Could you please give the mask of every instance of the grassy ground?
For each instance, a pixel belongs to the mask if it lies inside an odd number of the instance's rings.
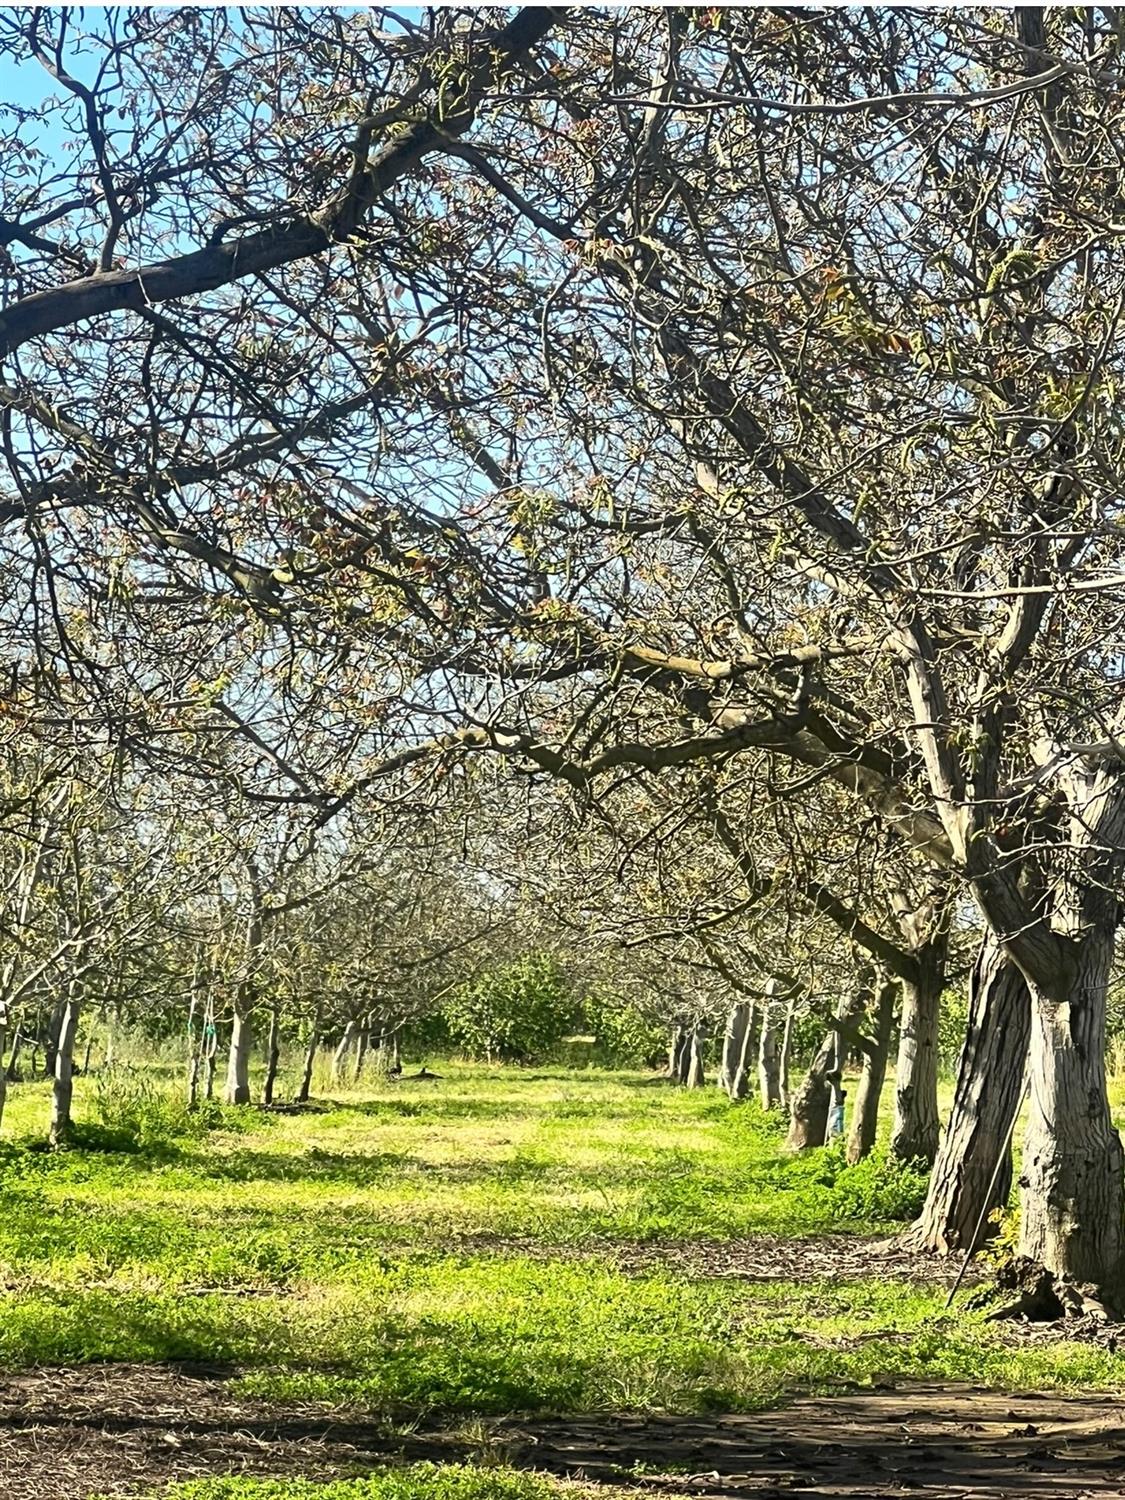
[[[945,1312],[943,1288],[871,1276],[802,1275],[802,1238],[892,1232],[917,1200],[921,1179],[877,1161],[849,1170],[833,1151],[784,1158],[778,1121],[716,1096],[669,1090],[640,1076],[446,1067],[440,1083],[386,1083],[301,1116],[224,1110],[208,1132],[183,1133],[183,1119],[157,1101],[105,1100],[108,1122],[88,1137],[103,1148],[44,1153],[22,1143],[43,1136],[47,1096],[37,1084],[13,1088],[0,1159],[0,1361],[7,1365],[184,1360],[235,1367],[236,1389],[255,1396],[362,1403],[396,1422],[513,1412],[748,1411],[799,1390],[909,1378],[946,1379],[998,1386],[1125,1387],[1125,1357],[1079,1342],[1020,1346],[964,1309]],[[447,1469],[443,1478],[406,1473],[316,1492],[316,1500],[541,1499],[547,1481]],[[792,1242],[778,1273],[760,1282],[687,1274],[661,1250],[693,1241],[725,1243],[763,1235]],[[311,1500],[314,1492],[292,1482],[234,1481],[181,1490],[182,1500]],[[640,1244],[649,1252],[638,1274],[615,1262]],[[95,1084],[80,1082],[79,1114],[93,1114]]]

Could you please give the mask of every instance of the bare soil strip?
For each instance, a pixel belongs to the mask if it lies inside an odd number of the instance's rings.
[[[898,1238],[872,1238],[843,1233],[800,1238],[756,1234],[740,1241],[675,1240],[652,1243],[586,1238],[572,1246],[517,1237],[465,1236],[456,1242],[461,1251],[502,1252],[542,1259],[593,1258],[606,1261],[626,1274],[641,1275],[661,1270],[684,1276],[724,1278],[749,1282],[843,1280],[883,1277],[948,1288],[955,1282],[961,1260],[921,1254]],[[971,1285],[985,1279],[988,1269],[978,1264],[971,1265],[962,1285]]]
[[[669,1494],[780,1500],[872,1500],[914,1494],[929,1500],[1111,1500],[1125,1496],[1125,1405],[1115,1396],[1006,1395],[975,1389],[936,1386],[798,1400],[784,1409],[751,1415],[681,1418],[623,1417],[611,1422],[561,1419],[508,1428],[505,1445],[517,1464]]]
[[[1116,1500],[1125,1494],[1125,1406],[1114,1396],[1005,1395],[969,1388],[919,1386],[906,1390],[799,1399],[784,1409],[746,1416],[506,1419],[490,1424],[489,1451],[517,1465],[651,1494],[763,1500],[888,1500],[908,1493],[934,1500]],[[0,1494],[13,1500],[85,1500],[97,1492],[124,1496],[189,1477],[253,1474],[324,1479],[363,1472],[403,1458],[452,1459],[480,1454],[480,1438],[468,1447],[456,1430],[417,1433],[404,1442],[361,1412],[247,1401],[233,1397],[221,1374],[157,1366],[117,1366],[34,1370],[0,1379]]]

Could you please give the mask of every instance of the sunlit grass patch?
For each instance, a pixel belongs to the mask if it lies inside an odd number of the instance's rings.
[[[500,1467],[480,1467],[458,1464],[420,1464],[376,1475],[347,1480],[320,1482],[290,1478],[276,1479],[228,1478],[187,1482],[139,1500],[596,1500],[623,1500],[626,1492],[616,1487],[560,1480]]]

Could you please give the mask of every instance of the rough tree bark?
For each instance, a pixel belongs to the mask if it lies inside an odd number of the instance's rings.
[[[49,1140],[53,1147],[64,1144],[70,1133],[72,1124],[71,1111],[73,1095],[73,1058],[79,1015],[79,1002],[76,994],[71,993],[63,1004],[55,1051]]]
[[[869,1155],[874,1146],[877,1133],[879,1104],[886,1073],[893,1025],[895,1001],[898,985],[888,977],[884,976],[876,980],[872,1024],[861,1042],[862,1061],[846,1148],[847,1162],[854,1163]]]
[[[1043,1266],[1059,1280],[1096,1285],[1120,1303],[1123,1241],[1123,1175],[1121,1139],[1112,1124],[1105,1081],[1105,1000],[1114,948],[1114,930],[1107,922],[1093,927],[1072,945],[1071,962],[1053,985],[1029,979],[1031,998],[1029,1119],[1022,1160],[1020,1254]]]
[[[895,1086],[895,1102],[890,1144],[891,1155],[901,1160],[919,1159],[931,1164],[936,1157],[940,1133],[940,1119],[937,1103],[938,1033],[941,993],[944,981],[944,963],[933,963],[933,954],[923,951],[919,956],[917,979],[902,979],[900,1029]]]
[[[1023,974],[1007,957],[991,933],[985,933],[970,977],[968,1025],[960,1056],[953,1105],[930,1180],[926,1201],[910,1239],[921,1249],[941,1254],[967,1251],[980,1224],[978,1248],[995,1232],[988,1214],[1008,1203],[1012,1179],[1012,1155],[1008,1137],[1021,1100],[1030,1029],[1030,998]]]

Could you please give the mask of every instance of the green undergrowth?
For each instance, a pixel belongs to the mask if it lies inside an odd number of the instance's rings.
[[[140,1500],[594,1500],[618,1500],[625,1493],[617,1488],[559,1481],[506,1468],[421,1464],[396,1471],[350,1480],[319,1482],[294,1479],[233,1478],[187,1482]]]
[[[16,1086],[0,1152],[0,1362],[10,1367],[113,1361],[190,1361],[228,1368],[238,1391],[267,1398],[356,1404],[396,1421],[477,1413],[749,1410],[794,1392],[913,1379],[966,1381],[995,1386],[1125,1387],[1125,1359],[1092,1346],[1059,1342],[1022,1346],[974,1313],[944,1310],[944,1293],[908,1281],[802,1275],[804,1238],[893,1232],[918,1209],[925,1177],[878,1156],[849,1168],[838,1149],[785,1156],[780,1121],[749,1104],[733,1108],[715,1092],[676,1092],[641,1076],[445,1066],[440,1082],[385,1084],[293,1114],[218,1109],[181,1127],[178,1102],[137,1089],[107,1110],[90,1080],[81,1080],[79,1148],[52,1153],[30,1148],[46,1119],[43,1086]],[[658,1252],[692,1242],[724,1268],[723,1256],[767,1235],[773,1280],[689,1274]],[[631,1252],[644,1274],[628,1274],[614,1260]]]

